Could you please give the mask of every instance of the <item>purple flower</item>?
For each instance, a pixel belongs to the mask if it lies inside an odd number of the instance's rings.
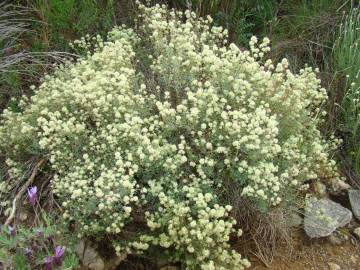
[[[65,252],[65,247],[59,246],[58,245],[55,249],[55,253],[54,260],[55,265],[60,266],[61,266],[62,262],[62,258]]]
[[[44,261],[44,265],[46,270],[52,270],[53,268],[53,257],[45,257]]]
[[[35,185],[34,187],[30,187],[28,190],[28,197],[29,201],[32,206],[35,206],[37,199],[37,188]]]
[[[30,257],[32,255],[33,251],[31,248],[26,247],[24,253],[26,257]]]
[[[36,237],[41,238],[43,238],[44,237],[44,233],[42,229],[36,229],[35,232]]]
[[[16,229],[13,227],[9,225],[8,228],[11,236],[16,236]]]

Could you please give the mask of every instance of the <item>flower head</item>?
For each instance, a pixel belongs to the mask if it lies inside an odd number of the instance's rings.
[[[8,226],[9,231],[11,236],[16,236],[16,229],[14,227],[10,226]]]
[[[60,266],[62,263],[62,258],[65,252],[65,247],[61,246],[57,246],[55,249],[55,253],[54,260],[55,265]]]
[[[35,232],[36,237],[40,238],[44,237],[44,231],[41,229],[36,229]]]
[[[47,256],[49,257],[45,257],[44,261],[44,265],[46,270],[52,270],[53,268],[53,259],[54,261],[53,257]]]
[[[33,252],[34,251],[30,248],[26,247],[24,252],[25,256],[29,258],[32,254]]]
[[[35,185],[34,187],[30,187],[28,190],[28,196],[30,204],[34,206],[37,200],[37,188]]]

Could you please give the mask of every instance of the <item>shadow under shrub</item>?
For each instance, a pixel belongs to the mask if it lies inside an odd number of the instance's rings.
[[[254,36],[250,41],[250,51],[243,51],[233,44],[227,44],[227,30],[212,26],[210,17],[197,19],[195,13],[169,11],[163,6],[146,7],[139,4],[139,17],[133,30],[118,26],[110,32],[106,41],[97,38],[95,50],[74,63],[60,66],[52,76],[46,76],[31,100],[24,98],[20,105],[20,111],[4,110],[0,131],[0,146],[7,159],[10,178],[1,191],[5,193],[25,168],[24,156],[47,157],[54,174],[52,181],[54,191],[64,210],[63,218],[73,224],[78,237],[92,237],[109,240],[117,254],[161,254],[171,261],[179,261],[188,269],[242,269],[250,263],[231,247],[229,239],[243,234],[232,215],[234,205],[238,214],[246,210],[246,205],[235,204],[234,198],[228,197],[230,185],[238,187],[231,192],[237,197],[250,199],[252,206],[265,213],[275,208],[288,207],[289,198],[298,196],[308,180],[321,179],[332,185],[339,179],[335,164],[328,153],[336,146],[337,140],[326,142],[317,128],[322,119],[321,105],[326,101],[326,93],[312,68],[305,68],[295,75],[290,71],[286,58],[277,64],[265,59],[265,55],[270,49],[267,37],[260,43]],[[79,48],[90,48],[86,41],[74,42]]]

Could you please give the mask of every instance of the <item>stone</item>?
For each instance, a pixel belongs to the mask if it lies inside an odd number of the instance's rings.
[[[360,227],[359,227],[355,229],[354,229],[353,233],[360,239]]]
[[[340,245],[344,243],[342,242],[344,242],[342,238],[338,237],[337,235],[331,234],[328,238],[329,242],[333,245]]]
[[[92,270],[104,270],[105,266],[104,262],[98,253],[95,248],[92,247],[90,243],[82,239],[75,247],[75,251],[80,260],[81,260],[82,264]]]
[[[103,260],[101,258],[97,258],[96,261],[89,264],[88,263],[88,268],[92,270],[104,270],[105,268],[105,266]]]
[[[349,190],[348,192],[350,204],[355,217],[359,220],[360,220],[360,190]]]
[[[292,227],[298,227],[302,225],[303,221],[303,219],[299,214],[295,213],[292,213],[287,217],[286,222],[287,226]]]
[[[127,254],[123,253],[125,254],[119,255],[121,256],[116,256],[107,260],[106,265],[106,269],[109,270],[114,270],[119,269],[118,266],[127,258]]]
[[[357,261],[357,259],[353,254],[350,258],[350,259],[352,263],[356,263]]]
[[[345,191],[350,189],[352,187],[349,184],[342,180],[336,180],[338,181],[334,181],[333,186],[333,188],[337,191]]]
[[[345,208],[339,204],[332,201],[328,199],[317,199],[313,197],[308,199],[305,208],[304,228],[307,235],[311,238],[315,238],[326,237],[332,234],[337,228],[342,227],[346,225],[351,221],[352,217],[351,211]]]
[[[341,268],[338,264],[334,263],[330,263],[332,262],[328,263],[329,269],[330,270],[340,270]]]
[[[345,242],[349,240],[349,236],[347,234],[343,233],[342,233],[335,231],[335,232],[331,234],[328,238],[329,242],[334,245],[341,245],[345,243]]]
[[[23,222],[27,220],[28,218],[28,216],[26,212],[20,212],[19,217],[19,219]]]
[[[176,266],[167,266],[160,268],[160,270],[180,270],[180,268]]]

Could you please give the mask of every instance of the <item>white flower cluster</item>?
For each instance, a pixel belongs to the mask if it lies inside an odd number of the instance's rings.
[[[112,239],[117,252],[147,252],[152,245],[167,249],[174,260],[185,260],[186,269],[241,269],[249,264],[227,244],[231,234],[235,233],[234,222],[229,216],[231,208],[223,198],[224,183],[240,187],[238,193],[268,207],[280,204],[289,193],[299,191],[306,180],[318,178],[336,180],[338,176],[334,162],[327,153],[335,146],[323,140],[317,128],[323,114],[319,107],[326,99],[326,94],[315,74],[309,67],[296,74],[291,73],[286,58],[279,65],[263,59],[269,50],[269,40],[265,38],[259,45],[255,37],[250,40],[250,51],[243,51],[233,44],[227,44],[227,32],[220,27],[211,27],[211,18],[197,19],[194,13],[169,11],[163,6],[147,7],[139,4],[140,13],[135,30],[118,27],[110,33],[107,41],[102,41],[97,36],[95,49],[75,63],[62,66],[51,76],[46,77],[30,101],[22,102],[22,113],[5,110],[0,131],[0,146],[8,156],[10,169],[18,174],[16,166],[27,157],[35,155],[47,157],[52,171],[54,192],[63,203],[65,220],[75,221],[79,236],[97,235],[103,238],[105,233]],[[85,39],[76,44],[88,49]],[[143,224],[137,231],[132,228],[142,220]]]

